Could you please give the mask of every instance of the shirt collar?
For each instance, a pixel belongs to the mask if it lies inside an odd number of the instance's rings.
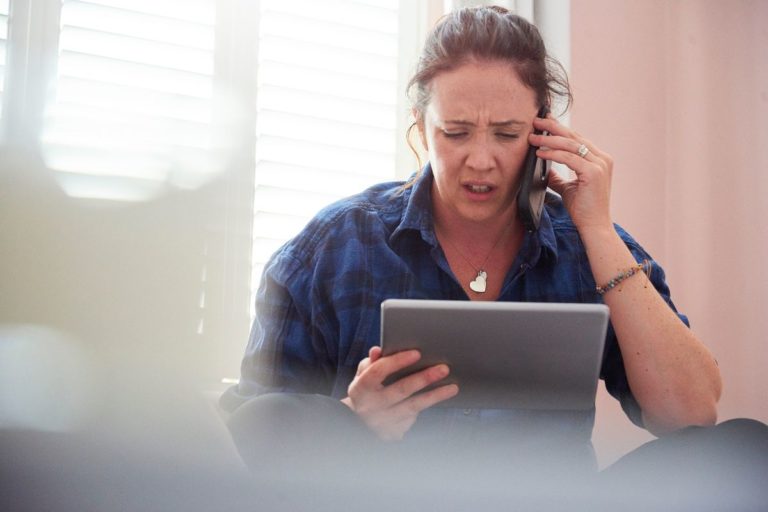
[[[405,195],[406,205],[401,221],[390,236],[391,243],[406,230],[414,230],[419,232],[423,240],[433,247],[438,245],[434,230],[431,199],[431,191],[433,180],[431,164],[427,163],[420,172],[411,178],[412,185]],[[558,253],[556,240],[553,225],[546,206],[542,212],[539,229],[534,233],[527,233],[522,248],[524,260],[531,266],[535,265],[542,255],[556,261]]]

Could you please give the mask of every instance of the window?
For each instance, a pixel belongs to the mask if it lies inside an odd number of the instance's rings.
[[[215,5],[213,0],[89,0],[64,2],[62,6],[56,77],[45,113],[42,147],[47,165],[56,171],[64,189],[71,196],[118,200],[143,200],[156,196],[169,185],[191,188],[201,183],[216,168],[217,148],[214,138],[214,99],[213,90]]]
[[[169,234],[164,243],[201,264],[187,290],[195,290],[196,313],[180,319],[194,338],[214,375],[234,375],[250,322],[253,287],[268,256],[301,228],[320,207],[374,183],[409,174],[416,163],[403,147],[406,118],[404,83],[413,63],[426,4],[401,0],[259,0],[0,0],[0,92],[6,108],[2,125],[10,137],[0,151],[34,158],[34,171],[50,171],[77,208],[82,204],[118,205],[127,218],[144,207],[160,220],[179,219],[161,200],[173,189],[194,189],[198,206],[187,233]],[[135,241],[138,255],[143,244],[157,243],[145,233],[115,233]],[[137,284],[148,276],[135,275]]]
[[[398,83],[398,0],[332,1],[327,2],[262,0],[260,17],[256,109],[256,163],[255,168],[253,284],[255,290],[266,260],[279,246],[296,233],[322,207],[340,198],[360,191],[371,184],[395,178],[398,110],[398,94],[402,95]]]
[[[398,129],[398,115],[404,111],[398,64],[400,0],[342,0],[281,2],[273,0],[259,1],[257,55],[254,62],[239,61],[241,66],[251,66],[256,76],[255,107],[237,103],[235,98],[222,95],[221,78],[216,76],[216,31],[231,30],[218,18],[216,1],[72,0],[62,3],[55,75],[44,112],[41,145],[45,161],[70,197],[136,201],[158,197],[170,187],[193,188],[208,180],[225,168],[242,133],[234,134],[235,117],[227,119],[225,112],[255,109],[252,226],[251,297],[268,257],[307,222],[322,206],[374,183],[395,178],[397,140],[404,135]]]

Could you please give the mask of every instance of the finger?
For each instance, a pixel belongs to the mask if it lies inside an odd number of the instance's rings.
[[[556,149],[544,148],[539,148],[536,153],[540,158],[565,165],[575,172],[577,176],[581,176],[585,173],[592,169],[599,168],[600,166],[599,162],[591,161],[569,151]]]
[[[360,375],[358,385],[365,389],[381,389],[383,381],[392,374],[409,366],[417,362],[421,356],[419,350],[405,350],[389,356],[382,356],[376,361],[371,363]]]
[[[361,375],[372,363],[376,361],[380,358],[382,354],[382,350],[380,346],[373,346],[369,351],[369,356],[360,361],[357,368],[356,375],[357,376]]]
[[[559,122],[553,117],[551,115],[546,118],[541,118],[535,117],[533,120],[533,125],[535,129],[548,132],[548,134],[562,136],[568,138],[576,138],[577,134],[572,130]]]
[[[548,149],[556,149],[568,151],[576,154],[581,144],[582,143],[572,138],[558,135],[546,134],[532,134],[529,135],[529,143],[535,146]]]
[[[603,160],[599,152],[590,144],[585,139],[579,140],[561,136],[530,134],[529,141],[532,145],[537,146],[541,149],[546,150],[558,150],[574,154],[584,160],[596,163],[603,164]],[[587,152],[583,157],[579,153],[583,145],[587,148]]]
[[[425,369],[400,379],[385,388],[386,403],[393,405],[405,400],[430,385],[443,379],[448,376],[450,371],[448,366],[444,364],[440,364]]]
[[[577,134],[573,140],[576,144],[575,153],[582,158],[589,161],[597,162],[604,165],[607,155],[603,152],[587,139]],[[580,152],[582,145],[589,151],[583,156],[581,156]]]
[[[562,196],[566,188],[570,181],[562,176],[556,171],[552,171],[549,173],[548,186],[550,188]]]
[[[376,361],[381,357],[382,353],[382,348],[379,346],[373,346],[369,351],[369,358],[371,362],[375,362]]]
[[[359,362],[355,376],[358,377],[370,366],[371,362],[370,357],[366,357]]]
[[[530,136],[532,145],[550,147],[548,137],[560,137],[571,141],[570,146],[564,147],[560,147],[557,149],[565,149],[577,154],[581,144],[586,145],[590,152],[586,155],[587,159],[591,154],[601,160],[606,160],[606,155],[590,141],[577,132],[563,125],[553,118],[549,117],[545,119],[539,118],[534,118],[534,128],[548,132],[548,134],[531,134]]]
[[[458,385],[454,384],[448,384],[436,388],[427,392],[415,395],[395,406],[392,411],[395,417],[405,418],[417,415],[424,410],[457,395],[459,391]]]

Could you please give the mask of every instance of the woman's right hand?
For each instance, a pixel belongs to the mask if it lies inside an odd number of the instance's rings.
[[[455,396],[458,392],[458,386],[454,384],[444,385],[423,393],[415,394],[426,387],[446,377],[450,371],[445,363],[432,366],[385,386],[383,382],[392,374],[417,362],[421,356],[417,350],[408,350],[384,357],[381,354],[381,347],[375,346],[369,352],[369,356],[359,363],[356,375],[348,389],[348,397],[341,401],[349,407],[383,440],[400,440],[415,422],[420,412],[440,402]]]

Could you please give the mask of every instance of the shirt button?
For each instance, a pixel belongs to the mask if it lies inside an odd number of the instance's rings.
[[[472,409],[468,408],[467,409],[463,409],[465,410],[463,411],[464,415],[470,415],[472,411]]]

